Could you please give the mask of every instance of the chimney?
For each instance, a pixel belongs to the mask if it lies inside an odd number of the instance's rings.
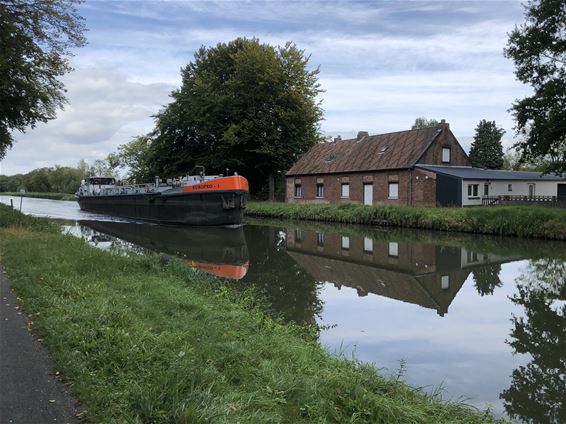
[[[439,127],[447,129],[449,129],[449,123],[447,123],[445,119],[441,119],[441,121],[439,125]]]
[[[336,142],[341,141],[341,137],[339,134],[338,136],[334,138],[334,142]]]
[[[369,134],[367,131],[359,131],[356,138],[357,141],[361,141],[364,138],[370,135]]]

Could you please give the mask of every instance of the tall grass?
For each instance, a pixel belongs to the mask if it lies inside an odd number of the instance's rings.
[[[45,342],[53,357],[56,368],[85,406],[87,420],[108,423],[238,423],[299,423],[303,422],[364,423],[478,423],[495,421],[491,415],[461,404],[441,401],[438,395],[424,393],[394,378],[383,378],[373,366],[331,355],[298,327],[273,320],[262,312],[256,297],[249,293],[238,293],[223,282],[193,271],[176,262],[165,263],[157,257],[126,257],[90,247],[84,241],[43,229],[39,223],[26,227],[1,207],[0,221],[11,220],[0,227],[0,251],[3,264],[32,321],[34,330]]]
[[[278,218],[282,219],[303,220],[374,225],[386,225],[401,227],[513,236],[531,238],[540,238],[566,240],[566,210],[533,206],[528,206],[477,208],[421,208],[394,206],[365,206],[350,204],[292,204],[269,202],[249,202],[246,211],[247,216]]]

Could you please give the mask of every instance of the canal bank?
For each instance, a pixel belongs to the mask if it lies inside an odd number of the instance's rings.
[[[396,206],[366,206],[350,204],[292,204],[277,202],[256,202],[248,202],[245,214],[252,217],[314,221],[348,224],[357,224],[435,230],[439,231],[456,232],[558,240],[566,240],[566,210],[539,206],[520,206],[457,208],[423,208]]]
[[[411,388],[397,378],[383,378],[370,366],[336,357],[326,352],[305,329],[275,321],[263,313],[260,300],[248,292],[236,292],[220,281],[192,271],[176,262],[165,262],[156,257],[126,257],[90,247],[82,240],[20,222],[16,227],[8,225],[15,213],[2,206],[0,247],[3,261],[27,312],[33,314],[37,331],[48,346],[56,366],[73,385],[73,391],[86,406],[88,419],[105,422],[135,421],[170,422],[321,422],[493,422],[493,417],[457,403],[441,402],[438,397]]]

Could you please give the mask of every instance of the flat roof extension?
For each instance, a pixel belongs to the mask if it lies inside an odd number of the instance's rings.
[[[467,180],[513,180],[546,181],[562,181],[566,182],[566,176],[558,176],[554,174],[543,174],[539,172],[512,171],[506,170],[495,170],[469,167],[455,166],[418,164],[414,167],[437,173],[451,176]]]

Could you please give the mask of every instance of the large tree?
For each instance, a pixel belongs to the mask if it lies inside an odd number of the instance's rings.
[[[309,57],[291,42],[280,48],[261,43],[256,39],[239,38],[228,43],[222,43],[210,48],[200,47],[194,58],[182,71],[182,87],[171,94],[173,101],[158,114],[152,147],[153,174],[166,176],[184,174],[197,164],[203,165],[211,172],[237,171],[249,178],[252,191],[257,191],[277,174],[291,167],[298,157],[319,140],[319,123],[322,118],[322,111],[317,96],[321,91],[318,81],[319,69],[308,69]]]
[[[543,159],[547,163],[546,172],[566,172],[566,2],[562,0],[539,0],[526,3],[526,22],[511,32],[505,54],[514,61],[516,68],[515,74],[519,80],[532,86],[534,94],[515,102],[512,107],[516,122],[516,131],[524,137],[516,145],[525,161]]]
[[[85,29],[82,18],[78,14],[76,6],[81,0],[0,0],[0,160],[4,157],[7,150],[13,143],[12,131],[17,130],[23,132],[29,127],[33,128],[38,122],[46,122],[56,117],[56,111],[66,102],[64,84],[58,79],[71,70],[69,59],[72,54],[72,48],[83,46],[86,41],[83,34]]]
[[[473,166],[476,167],[491,169],[501,169],[504,163],[501,139],[505,132],[502,128],[498,128],[495,121],[491,121],[481,120],[475,130],[474,139],[471,146],[469,157]]]

